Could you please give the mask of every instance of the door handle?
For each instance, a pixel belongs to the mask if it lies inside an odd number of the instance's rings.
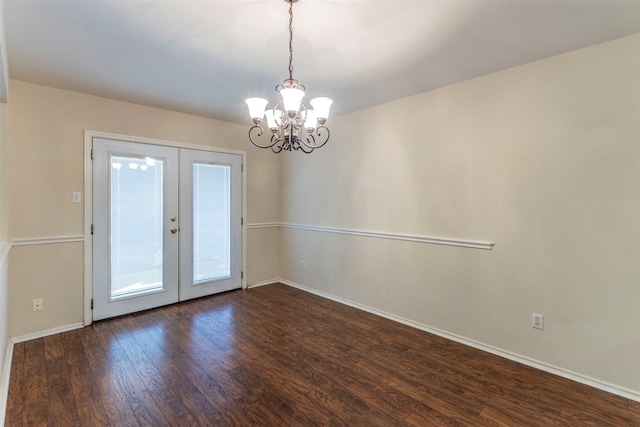
[[[177,233],[178,229],[176,227],[172,227],[170,230],[172,234],[173,234]]]

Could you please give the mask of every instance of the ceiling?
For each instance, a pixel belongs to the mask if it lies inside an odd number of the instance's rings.
[[[288,2],[281,0],[30,0],[3,0],[9,77],[28,82],[224,120],[250,124],[244,98],[261,95],[273,103],[278,97],[273,88],[288,76]],[[307,87],[307,98],[326,95],[334,100],[332,115],[342,114],[606,41],[640,32],[640,0],[571,1],[357,0],[301,0],[294,4],[294,77]]]

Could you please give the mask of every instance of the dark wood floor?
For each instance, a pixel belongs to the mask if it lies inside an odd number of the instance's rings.
[[[640,426],[640,404],[494,356],[283,285],[277,284],[246,291],[237,291],[102,322],[85,328],[15,345],[5,423],[9,426],[198,426],[433,426],[441,425],[570,426]]]

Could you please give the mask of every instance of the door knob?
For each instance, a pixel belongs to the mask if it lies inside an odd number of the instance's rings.
[[[174,227],[173,226],[170,230],[172,234],[173,234],[177,233],[178,229]]]
[[[173,222],[177,221],[176,220],[176,216],[173,216],[169,219]]]

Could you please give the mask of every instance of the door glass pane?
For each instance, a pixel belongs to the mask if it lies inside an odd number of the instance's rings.
[[[231,168],[227,166],[195,163],[193,167],[193,246],[194,251],[193,264],[193,270],[194,284],[229,278],[231,274],[231,207],[230,186]]]
[[[111,260],[110,298],[114,299],[163,290],[163,173],[164,165],[163,161],[146,158],[111,156],[110,236]]]

